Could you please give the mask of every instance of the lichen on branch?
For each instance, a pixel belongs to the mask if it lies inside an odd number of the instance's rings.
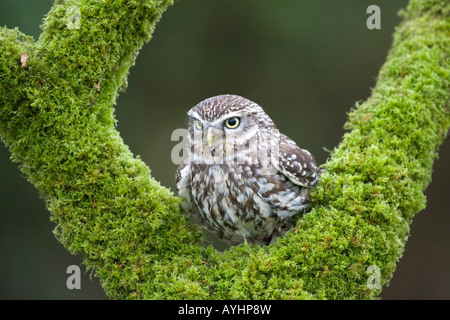
[[[368,267],[377,266],[382,286],[388,283],[404,250],[412,217],[425,207],[424,190],[430,182],[433,162],[450,125],[449,103],[450,89],[450,5],[438,0],[413,0],[402,14],[404,21],[396,28],[392,47],[369,99],[351,109],[346,127],[348,131],[325,164],[320,183],[311,193],[313,209],[298,220],[295,228],[269,246],[242,244],[220,252],[211,247],[204,247],[200,230],[186,219],[179,208],[181,200],[152,178],[149,168],[127,148],[116,129],[113,108],[118,93],[126,84],[126,78],[138,51],[150,38],[156,23],[172,1],[128,0],[84,1],[56,1],[44,21],[42,34],[36,42],[16,29],[0,28],[0,136],[27,178],[39,191],[56,226],[54,233],[68,251],[83,256],[84,264],[96,274],[109,297],[116,299],[326,299],[376,298],[382,289],[367,287]],[[68,7],[78,6],[81,19],[80,28],[67,28]]]

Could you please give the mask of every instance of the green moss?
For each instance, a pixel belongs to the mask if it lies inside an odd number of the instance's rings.
[[[352,109],[346,126],[347,132],[324,166],[325,171],[318,186],[311,194],[314,209],[297,220],[297,227],[269,246],[242,244],[221,253],[211,247],[203,248],[201,231],[185,219],[179,208],[180,200],[151,177],[150,171],[139,158],[134,157],[116,130],[113,108],[118,91],[126,86],[126,78],[138,51],[150,37],[156,23],[172,1],[126,0],[87,1],[57,1],[44,20],[42,34],[37,42],[15,30],[0,28],[0,136],[22,171],[40,192],[56,225],[54,234],[71,253],[82,255],[86,266],[94,271],[109,297],[116,299],[342,299],[375,298],[381,290],[367,288],[367,268],[373,264],[380,268],[382,285],[389,283],[405,245],[412,217],[425,207],[424,189],[430,183],[433,162],[450,125],[448,105],[450,92],[450,70],[449,66],[450,34],[449,5],[439,0],[413,0],[403,13],[404,21],[395,31],[393,45],[369,99]],[[74,4],[79,6],[82,18],[81,29],[67,29],[67,8]],[[20,56],[26,52],[29,56],[26,67],[21,67]]]

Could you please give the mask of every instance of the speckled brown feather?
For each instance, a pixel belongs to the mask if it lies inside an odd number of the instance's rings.
[[[239,96],[231,95],[221,95],[204,100],[188,112],[190,119],[187,151],[189,157],[177,168],[176,179],[179,195],[186,197],[184,208],[198,216],[205,226],[216,233],[219,237],[232,243],[239,243],[245,240],[263,244],[270,242],[276,237],[283,234],[291,225],[290,219],[295,213],[304,211],[309,205],[308,189],[318,182],[319,173],[312,156],[308,151],[300,148],[288,137],[279,133],[271,119],[258,104]],[[204,133],[209,130],[224,136],[211,146],[204,143]],[[241,123],[236,129],[230,130],[223,125],[225,120],[232,116],[238,117]],[[221,163],[215,161],[214,157],[218,151],[224,151]],[[268,171],[263,159],[270,159],[272,171]],[[195,127],[196,121],[202,121],[201,129]],[[269,138],[270,144],[262,143]],[[232,154],[225,154],[228,149]],[[201,150],[199,154],[193,150]]]

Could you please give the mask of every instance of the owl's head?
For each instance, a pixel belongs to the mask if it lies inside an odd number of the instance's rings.
[[[270,118],[258,104],[240,96],[234,95],[220,95],[203,100],[188,112],[189,122],[189,133],[188,142],[192,149],[197,148],[197,152],[201,151],[201,156],[203,160],[216,156],[218,153],[225,155],[227,150],[233,150],[242,149],[258,139],[262,131],[269,129],[276,129],[274,123]]]

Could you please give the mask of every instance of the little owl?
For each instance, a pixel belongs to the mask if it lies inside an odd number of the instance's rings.
[[[306,209],[309,203],[308,188],[316,184],[319,178],[319,171],[311,154],[306,150],[299,148],[294,141],[279,132],[271,119],[258,104],[237,95],[219,95],[202,101],[188,112],[189,122],[186,151],[187,157],[179,166],[176,173],[176,182],[179,195],[185,198],[184,209],[197,215],[207,229],[216,233],[218,237],[234,244],[247,241],[263,244],[269,243],[292,227],[290,219],[293,215]]]

